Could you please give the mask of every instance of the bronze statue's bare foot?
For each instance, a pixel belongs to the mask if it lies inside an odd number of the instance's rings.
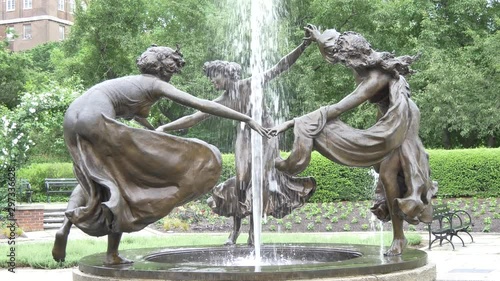
[[[233,217],[234,219],[233,231],[232,231],[227,239],[224,244],[226,246],[231,246],[236,245],[236,241],[239,235],[239,229],[241,225],[241,219],[239,219],[235,217]]]
[[[250,237],[247,241],[247,245],[250,246],[254,246],[254,242],[252,238],[251,240]]]
[[[52,255],[54,260],[58,262],[64,262],[65,260],[66,250],[68,235],[62,232],[63,231],[58,231],[55,236],[55,240],[52,251]]]
[[[226,246],[231,246],[235,245],[235,242],[231,239],[227,239],[224,244]]]
[[[109,254],[109,252],[106,256],[106,260],[104,262],[105,265],[111,265],[128,264],[133,263],[133,261],[122,257],[118,254],[117,253]]]
[[[396,256],[401,255],[404,248],[406,247],[407,243],[407,239],[405,238],[401,239],[394,239],[391,246],[388,251],[383,255],[388,256]]]

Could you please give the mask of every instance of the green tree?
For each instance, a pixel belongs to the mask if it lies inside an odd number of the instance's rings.
[[[4,105],[11,109],[15,107],[19,102],[19,95],[24,89],[24,85],[28,78],[26,70],[30,68],[30,58],[25,54],[12,52],[7,49],[8,42],[4,41],[0,41],[0,88],[3,92],[0,96],[0,105]]]
[[[335,28],[341,32],[350,30],[362,33],[376,50],[394,51],[396,55],[413,54],[421,51],[423,55],[413,66],[417,73],[408,77],[414,98],[422,112],[421,133],[425,145],[429,147],[452,147],[498,146],[499,128],[499,94],[497,90],[499,82],[499,1],[479,0],[437,1],[417,0],[283,0],[276,16],[278,42],[268,42],[266,49],[277,49],[275,61],[292,49],[303,37],[303,27],[309,22],[324,29]],[[76,20],[68,40],[60,46],[56,43],[19,55],[25,59],[24,73],[16,71],[22,63],[4,62],[7,52],[0,54],[0,83],[11,82],[16,94],[23,91],[39,92],[38,85],[47,85],[47,81],[56,80],[60,82],[81,80],[86,88],[107,79],[136,73],[135,58],[152,43],[174,47],[179,44],[187,63],[182,74],[174,76],[171,83],[180,89],[202,98],[212,99],[219,95],[202,72],[203,62],[216,59],[236,61],[243,66],[243,77],[249,77],[250,53],[250,35],[249,16],[243,12],[249,5],[243,2],[212,0],[157,0],[143,1],[94,0],[87,3],[87,9],[77,9]],[[289,71],[271,84],[271,88],[278,90],[282,118],[288,119],[336,102],[352,91],[355,87],[352,75],[344,66],[333,66],[325,62],[313,44]],[[235,123],[218,118],[212,118],[186,132],[177,133],[202,139],[219,147],[223,151],[231,153]],[[158,103],[153,109],[150,121],[155,126],[167,123],[194,111],[166,100]],[[343,120],[356,128],[365,128],[374,123],[375,109],[369,104],[365,104],[342,116]],[[6,73],[15,74],[15,77],[1,78]],[[7,66],[14,70],[6,72]]]
[[[498,83],[499,79],[498,64],[498,29],[500,9],[500,3],[496,1],[434,1],[434,6],[428,6],[425,16],[421,23],[422,29],[418,42],[424,51],[424,55],[420,61],[421,70],[412,81],[417,85],[416,99],[422,112],[422,136],[424,141],[428,146],[449,148],[458,147],[475,147],[483,145],[496,146],[495,140],[500,134],[498,125],[500,118],[498,113],[499,103]]]
[[[142,0],[92,0],[86,5],[86,9],[78,7],[75,13],[75,23],[72,28],[69,38],[63,44],[64,53],[54,54],[59,61],[57,68],[57,77],[64,77],[78,76],[87,88],[101,81],[127,75],[135,71],[135,61],[137,57],[145,48],[145,44],[141,41],[142,35],[146,31],[146,1]]]
[[[15,109],[9,110],[2,117],[2,121],[3,125],[0,129],[0,161],[3,170],[9,165],[20,167],[28,162],[63,161],[69,161],[69,157],[64,143],[62,126],[64,113],[69,105],[82,91],[80,87],[63,87],[53,83],[40,87],[40,92],[29,92],[23,93],[20,103]]]
[[[7,192],[6,184],[10,184],[10,179],[6,176],[10,169],[16,171],[28,162],[35,159],[54,161],[54,155],[60,154],[59,161],[69,161],[69,157],[64,144],[62,135],[62,121],[65,111],[69,104],[79,93],[75,90],[62,88],[56,85],[50,85],[51,91],[35,93],[24,93],[20,99],[20,104],[11,110],[0,105],[0,111],[2,122],[0,129],[0,209],[3,209],[6,204]],[[50,156],[49,159],[41,159],[40,155]]]
[[[62,42],[48,42],[37,46],[25,52],[25,53],[31,57],[32,65],[38,72],[53,73],[55,70],[54,62],[51,59],[52,52],[56,49],[60,48]]]

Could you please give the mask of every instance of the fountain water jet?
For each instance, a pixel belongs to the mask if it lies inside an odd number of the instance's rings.
[[[265,72],[264,65],[263,48],[264,42],[269,40],[261,35],[266,34],[262,29],[272,20],[272,16],[273,1],[265,0],[253,0],[251,3],[251,67],[252,73],[251,90],[252,92],[250,100],[252,108],[251,115],[253,119],[262,124],[263,100],[263,82],[260,74]],[[256,266],[259,266],[261,259],[261,254],[262,210],[263,160],[262,137],[251,132],[252,156],[252,206],[254,233],[255,259]]]

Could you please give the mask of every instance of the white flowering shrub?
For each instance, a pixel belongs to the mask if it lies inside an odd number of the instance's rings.
[[[20,104],[11,111],[5,108],[0,109],[2,114],[2,125],[0,129],[0,162],[2,173],[5,173],[9,167],[14,167],[18,169],[29,160],[29,156],[36,155],[32,152],[36,151],[37,158],[41,155],[67,154],[63,138],[63,131],[62,127],[64,114],[71,102],[82,93],[81,87],[76,87],[68,88],[59,86],[52,83],[43,88],[51,90],[42,91],[38,93],[34,92],[29,92],[22,95]],[[0,187],[6,187],[6,177],[2,176],[0,180]]]

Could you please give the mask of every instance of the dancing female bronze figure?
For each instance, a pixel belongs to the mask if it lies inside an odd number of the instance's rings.
[[[227,245],[234,245],[240,233],[241,219],[252,214],[252,190],[251,186],[252,152],[250,133],[248,126],[236,126],[235,159],[236,172],[235,176],[218,185],[213,191],[213,195],[209,199],[209,204],[213,211],[222,216],[233,217],[233,229],[225,243]],[[314,194],[316,183],[312,177],[293,177],[275,169],[273,160],[279,155],[278,138],[263,139],[263,185],[262,189],[263,213],[277,218],[281,218],[287,215],[293,210],[303,205]],[[251,114],[251,105],[250,101],[252,77],[240,80],[241,66],[235,62],[219,61],[205,62],[204,69],[205,73],[217,90],[224,90],[223,94],[213,101],[224,105],[244,114]],[[261,74],[264,85],[285,71],[296,62],[299,57],[310,43],[308,40],[304,40],[301,44],[283,58],[275,65]],[[191,127],[206,119],[212,115],[202,112],[197,112],[160,127],[161,130],[177,130]],[[264,105],[263,110],[263,127],[270,127],[275,125],[267,109]],[[250,218],[250,224],[248,244],[253,244],[253,220]]]
[[[158,47],[154,46],[146,50],[137,60],[137,64],[142,74],[129,76],[106,81],[92,87],[72,103],[66,112],[64,120],[64,138],[74,164],[74,173],[80,183],[70,197],[63,226],[57,233],[52,253],[55,260],[63,262],[70,227],[73,224],[89,235],[96,236],[108,235],[107,264],[118,264],[132,262],[119,256],[118,249],[122,233],[138,231],[168,214],[174,208],[210,191],[216,184],[221,173],[221,155],[217,148],[197,139],[182,138],[156,131],[147,120],[151,106],[163,97],[211,114],[244,122],[263,136],[267,136],[267,131],[249,117],[212,101],[202,100],[179,90],[169,83],[170,78],[183,67],[184,61],[180,52],[167,47]],[[135,119],[148,129],[130,127],[116,120],[117,118]]]
[[[295,139],[291,154],[286,160],[276,159],[276,167],[293,175],[300,172],[309,164],[311,151],[315,149],[324,156],[331,160],[344,165],[365,167],[372,166],[380,174],[376,192],[378,199],[371,211],[380,219],[384,221],[392,220],[393,230],[393,242],[386,255],[400,255],[407,242],[403,230],[403,219],[412,224],[432,221],[432,211],[431,198],[437,191],[437,185],[431,181],[428,157],[418,135],[420,115],[418,108],[410,98],[409,86],[403,76],[410,73],[409,66],[418,56],[408,56],[394,57],[392,53],[375,51],[362,35],[352,32],[345,32],[341,34],[334,30],[327,30],[322,34],[314,25],[308,25],[305,29],[310,35],[311,40],[317,42],[321,53],[326,60],[333,64],[340,63],[352,69],[357,83],[357,88],[351,93],[335,104],[323,107],[313,112],[279,125],[271,130],[271,134],[276,135],[294,126]],[[363,130],[352,128],[338,119],[341,114],[361,104],[366,100],[378,106],[378,121],[370,128]]]

